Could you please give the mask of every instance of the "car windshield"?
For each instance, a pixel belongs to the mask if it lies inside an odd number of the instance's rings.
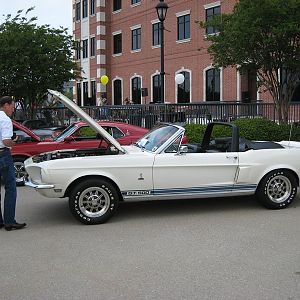
[[[162,124],[155,128],[139,140],[136,143],[137,146],[148,151],[154,152],[159,148],[168,140],[178,131],[178,128],[174,126]]]
[[[63,141],[66,137],[70,136],[77,128],[78,127],[74,124],[72,124],[69,126],[58,135],[55,139],[55,141],[59,142]]]

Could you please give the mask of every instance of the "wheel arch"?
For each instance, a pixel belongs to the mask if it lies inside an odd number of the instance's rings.
[[[18,159],[24,159],[25,160],[29,158],[31,156],[28,156],[24,154],[14,154],[16,155],[12,155],[13,159],[13,160]]]
[[[290,173],[295,177],[297,184],[298,188],[299,186],[299,178],[298,174],[293,170],[288,168],[281,167],[283,168],[279,168],[271,170],[270,170],[261,177],[258,183],[256,190],[257,190],[261,182],[266,176],[272,172],[277,171],[286,171]]]
[[[109,182],[115,187],[117,192],[119,196],[120,201],[123,201],[123,197],[119,187],[111,178],[101,175],[87,175],[80,177],[75,180],[71,183],[69,185],[67,188],[63,197],[69,197],[70,191],[71,191],[73,187],[86,180],[93,179],[103,179]]]

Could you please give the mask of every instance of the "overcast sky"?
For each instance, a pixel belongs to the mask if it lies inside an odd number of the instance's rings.
[[[25,11],[29,8],[34,6],[35,8],[32,12],[27,15],[30,17],[36,16],[38,18],[37,23],[39,25],[49,24],[53,28],[58,28],[61,26],[68,29],[69,34],[72,34],[72,0],[0,0],[0,24],[4,21],[3,15],[12,14],[12,16],[15,16],[17,11],[21,9]]]

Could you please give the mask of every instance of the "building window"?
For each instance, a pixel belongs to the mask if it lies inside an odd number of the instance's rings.
[[[79,81],[77,84],[77,103],[80,107],[81,105],[81,84]]]
[[[161,101],[161,82],[160,75],[155,75],[154,77],[153,75],[152,84],[153,88],[152,101],[155,103],[157,103]]]
[[[206,71],[206,101],[220,101],[220,70],[218,69],[210,69]]]
[[[131,4],[133,5],[137,4],[141,2],[140,0],[131,0]]]
[[[88,92],[88,82],[83,82],[83,104],[84,106],[88,106],[89,105]]]
[[[75,52],[75,54],[76,60],[80,60],[81,58],[81,52],[80,41],[76,41]]]
[[[182,71],[184,72],[179,72],[184,75],[184,82],[181,84],[177,85],[177,102],[180,103],[189,103],[190,101],[190,72]]]
[[[157,23],[152,24],[152,44],[153,46],[157,46],[161,45],[161,34],[160,29],[161,23],[159,22]]]
[[[95,56],[96,54],[96,46],[95,37],[91,37],[93,38],[90,38],[90,56]]]
[[[132,30],[132,50],[137,50],[141,49],[141,28],[137,28]]]
[[[93,106],[97,105],[96,104],[96,81],[91,81],[91,103],[89,103]]]
[[[206,9],[206,21],[208,21],[214,17],[214,16],[222,14],[221,13],[221,6],[217,6],[213,7]],[[220,31],[216,28],[211,26],[206,28],[206,34],[214,34],[219,32]]]
[[[187,15],[181,16],[177,18],[177,30],[178,34],[177,36],[177,40],[182,40],[189,39],[190,37],[190,16],[189,14]]]
[[[122,53],[122,35],[120,32],[119,34],[115,34],[113,37],[113,54],[118,54]]]
[[[88,56],[88,40],[86,40],[88,39],[84,40],[83,39],[82,44],[83,58],[87,58]]]
[[[139,77],[133,77],[131,81],[131,86],[132,102],[135,104],[141,104],[141,78]]]
[[[95,0],[90,0],[90,13],[91,15],[95,15]]]
[[[113,0],[113,11],[116,11],[121,10],[122,6],[122,1],[120,0]]]
[[[88,16],[88,0],[83,0],[82,5],[82,17],[85,18]]]
[[[115,80],[114,80],[113,86],[114,98],[114,105],[121,105],[122,103],[122,89],[121,80],[119,79]]]
[[[79,21],[81,18],[81,7],[80,9],[81,4],[82,3],[78,2],[76,4],[76,14],[75,12],[76,17],[76,21]]]

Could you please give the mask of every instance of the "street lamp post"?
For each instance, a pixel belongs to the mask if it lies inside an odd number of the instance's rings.
[[[160,84],[161,89],[160,98],[160,102],[164,103],[165,102],[164,91],[164,78],[165,74],[164,69],[164,21],[166,17],[167,11],[169,7],[168,6],[164,1],[165,0],[160,0],[160,2],[156,5],[156,9],[158,17],[158,18],[160,21],[160,26],[161,46],[161,67],[160,76],[161,86]]]

